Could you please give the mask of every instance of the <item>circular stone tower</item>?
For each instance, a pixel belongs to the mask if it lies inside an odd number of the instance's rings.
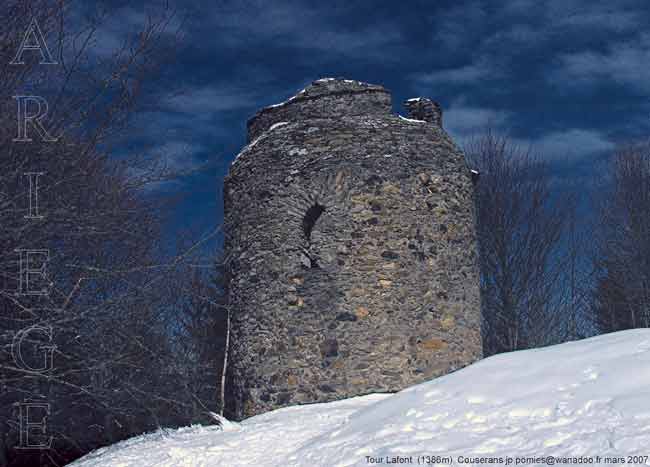
[[[479,286],[473,216],[471,176],[461,153],[443,129],[440,106],[425,98],[407,100],[408,119],[391,113],[391,96],[383,87],[349,80],[321,79],[283,103],[262,109],[248,123],[248,143],[233,163],[224,185],[226,244],[228,262],[231,335],[227,408],[237,420],[287,405],[327,401],[375,392],[395,391],[457,369],[481,357]]]

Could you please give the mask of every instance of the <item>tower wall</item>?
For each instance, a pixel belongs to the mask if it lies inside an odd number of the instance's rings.
[[[225,213],[230,280],[229,298],[232,320],[232,338],[228,384],[234,417],[243,418],[286,405],[327,401],[374,392],[395,391],[464,366],[481,357],[479,292],[470,176],[462,155],[434,117],[432,121],[406,119],[390,113],[390,95],[380,86],[341,80],[319,80],[289,102],[263,110],[249,122],[250,142],[234,162],[224,185]]]

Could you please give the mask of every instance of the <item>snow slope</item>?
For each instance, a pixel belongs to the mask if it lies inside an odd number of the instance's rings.
[[[554,456],[553,462],[560,465],[579,462],[565,457],[591,456],[593,464],[605,464],[605,456],[626,456],[625,460],[650,465],[650,460],[626,458],[633,455],[650,456],[650,329],[637,329],[541,349],[509,353],[485,359],[462,370],[391,395],[377,394],[331,403],[290,407],[251,418],[239,424],[227,423],[223,431],[218,427],[192,427],[144,435],[92,453],[72,464],[76,467],[208,467],[267,466],[271,467],[316,466],[418,465],[418,456],[433,456],[431,465],[448,463],[448,459],[436,459],[435,455],[450,458],[456,466],[466,460],[465,465],[505,465],[506,457],[511,457],[513,467],[518,457]],[[519,459],[519,465],[545,465],[551,462],[538,459]]]

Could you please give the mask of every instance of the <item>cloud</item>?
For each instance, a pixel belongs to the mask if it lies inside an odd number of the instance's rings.
[[[405,46],[401,32],[391,25],[375,25],[371,28],[357,31],[326,30],[317,33],[318,40],[311,42],[306,42],[294,44],[299,48],[310,50],[317,50],[323,53],[335,53],[344,56],[370,58],[382,57],[386,61],[396,61],[401,58],[384,48],[389,47],[400,47]]]
[[[624,0],[618,1],[614,4],[608,1],[581,0],[569,2],[562,0],[552,0],[547,3],[544,9],[547,22],[555,27],[568,27],[597,29],[601,32],[606,31],[624,31],[638,28],[643,23],[641,11],[639,11],[639,3]]]
[[[528,63],[528,68],[549,68],[558,60],[558,54],[567,49],[564,44],[571,44],[572,49],[580,51],[586,46],[584,38],[606,33],[612,35],[612,40],[619,39],[639,27],[642,16],[635,5],[625,3],[615,8],[608,3],[591,0],[576,0],[569,2],[562,0],[533,1],[529,0],[511,0],[495,4],[486,0],[475,0],[449,10],[437,16],[434,21],[435,27],[432,43],[452,54],[442,52],[438,63],[445,64],[445,60],[455,66],[446,66],[413,75],[412,79],[419,84],[442,85],[465,85],[480,84],[487,80],[508,79],[520,63]],[[460,58],[465,62],[462,66],[456,66]],[[592,41],[591,45],[603,43]]]
[[[182,183],[181,178],[206,165],[196,156],[207,149],[201,145],[189,143],[179,140],[173,140],[154,147],[146,146],[136,150],[125,150],[113,156],[120,158],[128,158],[132,155],[138,154],[138,164],[130,165],[127,171],[132,182],[146,193],[152,193],[177,189]]]
[[[203,146],[183,141],[169,141],[156,148],[152,149],[151,152],[159,162],[169,170],[186,172],[201,166],[201,161],[197,158],[197,154],[205,150]]]
[[[576,11],[567,15],[560,13],[558,16],[558,21],[557,25],[562,26],[583,27],[595,29],[600,29],[604,28],[608,30],[617,31],[623,31],[632,29],[639,26],[640,15],[630,12],[603,11],[579,12]]]
[[[393,48],[407,49],[407,44],[399,27],[393,22],[385,21],[363,25],[347,25],[345,20],[355,15],[347,9],[333,8],[327,3],[295,3],[283,1],[242,0],[226,6],[222,5],[218,8],[210,7],[214,13],[209,22],[211,37],[218,37],[218,42],[212,42],[214,46],[221,48],[227,46],[235,49],[254,47],[256,43],[264,47],[270,47],[319,52],[310,58],[319,62],[332,55],[336,55],[360,59],[368,59],[380,56],[386,60],[399,60],[399,56],[391,52]],[[202,39],[202,47],[206,46],[206,40]]]
[[[522,23],[537,25],[537,29],[556,30],[565,28],[590,29],[596,29],[600,31],[622,31],[635,29],[643,24],[641,4],[635,0],[619,0],[614,3],[608,0],[548,0],[544,1],[534,0],[509,0],[501,4],[499,9],[495,11],[496,15],[506,18],[516,26]]]
[[[166,97],[163,102],[164,106],[173,111],[198,114],[234,110],[252,106],[256,103],[256,96],[239,88],[228,85],[219,87],[211,86],[198,87],[173,95]]]
[[[539,0],[510,0],[503,3],[501,7],[503,12],[509,15],[527,15],[537,6],[539,6]]]
[[[650,35],[645,33],[633,40],[615,43],[608,46],[605,52],[588,50],[560,56],[558,65],[549,75],[549,80],[563,85],[580,86],[608,83],[630,86],[639,91],[646,92],[650,91],[650,69],[647,65],[650,61]]]
[[[509,0],[498,2],[487,0],[470,0],[456,7],[448,9],[433,18],[435,28],[432,43],[444,50],[453,50],[456,57],[464,55],[498,63],[506,63],[509,58],[531,52],[522,49],[537,49],[536,58],[546,61],[554,56],[554,51],[561,50],[567,45],[579,50],[584,47],[585,37],[609,35],[614,39],[633,33],[647,24],[647,10],[634,0],[620,0],[615,3],[598,0]],[[471,73],[471,69],[457,71]]]
[[[440,49],[459,50],[464,49],[472,44],[476,44],[475,38],[485,26],[491,15],[489,11],[490,6],[485,2],[481,0],[475,0],[471,1],[466,1],[450,8],[443,9],[431,18],[434,24],[434,31],[432,43]]]
[[[138,34],[151,23],[165,25],[159,29],[160,37],[156,40],[160,41],[173,37],[181,26],[180,17],[173,16],[171,11],[161,8],[137,9],[131,6],[118,7],[95,5],[97,9],[93,11],[92,4],[86,12],[87,17],[83,17],[79,12],[74,13],[74,24],[78,28],[88,28],[92,25],[96,25],[96,29],[92,35],[88,50],[90,54],[104,60],[110,57],[135,41],[139,40]]]
[[[460,67],[434,71],[427,73],[420,73],[413,76],[414,81],[422,85],[449,85],[470,84],[479,81],[497,78],[500,73],[494,69],[485,60],[481,62]]]
[[[447,110],[443,112],[443,124],[445,128],[455,139],[462,140],[485,132],[488,128],[493,129],[504,129],[507,125],[510,116],[509,112],[495,109],[466,106],[462,104],[454,104]]]
[[[270,2],[259,0],[241,0],[243,1],[223,4],[216,8],[209,9],[213,14],[209,17],[205,16],[207,5],[197,11],[202,15],[199,20],[208,20],[217,37],[227,43],[239,43],[248,41],[253,37],[264,39],[275,39],[287,35],[291,35],[302,26],[297,20],[302,19],[310,23],[315,13],[313,7],[298,10],[294,7],[282,1]]]
[[[531,147],[535,153],[548,160],[575,160],[603,153],[614,149],[615,143],[599,132],[594,130],[577,128],[572,128],[567,130],[551,132],[537,137],[525,138],[510,138],[520,147]],[[443,123],[445,128],[454,139],[462,146],[475,137],[485,133],[487,129],[508,135],[513,116],[510,111],[468,106],[461,102],[457,102],[447,111],[443,113]]]
[[[614,150],[615,144],[598,131],[574,128],[568,130],[550,133],[543,136],[530,142],[534,150],[546,159],[555,160],[573,160],[604,153],[603,152]]]

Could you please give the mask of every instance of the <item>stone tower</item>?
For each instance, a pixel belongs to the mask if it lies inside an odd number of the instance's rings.
[[[396,391],[467,365],[481,357],[479,289],[472,205],[472,182],[462,154],[443,129],[440,105],[424,98],[407,100],[408,119],[392,113],[390,93],[380,86],[348,80],[321,79],[283,103],[262,109],[248,123],[248,143],[233,163],[224,185],[226,245],[229,261],[229,296],[232,337],[228,382],[231,416],[240,419],[287,405],[334,400],[374,392]]]

